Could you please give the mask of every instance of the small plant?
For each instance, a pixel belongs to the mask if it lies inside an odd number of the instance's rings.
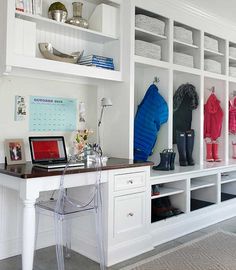
[[[64,4],[60,2],[55,2],[51,4],[48,11],[51,12],[51,11],[60,10],[67,12],[67,10]]]

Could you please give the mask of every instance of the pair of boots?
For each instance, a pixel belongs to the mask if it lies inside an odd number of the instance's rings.
[[[190,130],[185,132],[177,131],[176,132],[176,137],[177,147],[179,154],[179,162],[180,166],[192,166],[195,164],[193,159],[192,156],[193,149],[194,145],[194,130]]]
[[[222,160],[219,157],[218,152],[219,144],[216,142],[206,142],[206,161],[209,162],[219,162]]]
[[[165,171],[174,170],[175,168],[175,157],[176,153],[171,149],[164,149],[160,154],[160,163],[158,165],[154,166],[153,167],[154,170],[158,170]]]

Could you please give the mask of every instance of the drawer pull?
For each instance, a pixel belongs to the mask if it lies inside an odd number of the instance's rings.
[[[134,213],[131,212],[127,215],[130,217],[134,216]]]
[[[129,184],[133,184],[133,180],[129,180],[128,183]]]

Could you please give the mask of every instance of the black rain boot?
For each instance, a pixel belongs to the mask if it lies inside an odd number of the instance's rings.
[[[155,170],[167,171],[170,170],[170,160],[171,156],[169,152],[167,151],[169,150],[163,150],[161,154],[160,152],[160,159],[161,159],[159,164],[155,166],[151,167]]]
[[[176,132],[176,138],[177,146],[179,154],[179,162],[180,166],[187,166],[188,164],[186,156],[186,136],[185,132],[177,131]]]
[[[194,146],[194,130],[188,130],[190,131],[186,131],[186,153],[188,165],[191,166],[195,165],[195,163],[192,157],[192,154]]]
[[[174,152],[169,153],[171,154],[170,161],[170,170],[175,170],[175,159],[176,153]]]

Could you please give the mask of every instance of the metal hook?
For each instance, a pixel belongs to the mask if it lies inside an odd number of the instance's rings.
[[[215,86],[213,86],[210,88],[207,89],[213,93],[215,93]]]
[[[160,80],[156,75],[154,78],[153,84],[157,84],[161,81]]]

